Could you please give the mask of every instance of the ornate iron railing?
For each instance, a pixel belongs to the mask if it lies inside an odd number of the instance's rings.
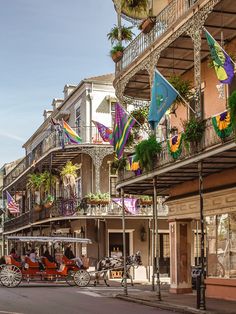
[[[16,167],[11,170],[4,178],[4,188],[10,184],[28,168],[44,156],[52,149],[70,145],[70,144],[66,139],[62,139],[62,135],[57,131],[49,131],[45,133],[45,138],[24,158],[22,160]],[[79,129],[81,134],[82,140],[81,144],[109,144],[108,142],[104,142],[101,137],[96,127],[94,126],[81,126]],[[78,128],[73,128],[77,130],[78,132]]]
[[[79,199],[66,199],[58,198],[55,202],[52,208],[44,208],[38,212],[34,211],[33,204],[31,210],[15,218],[5,221],[4,226],[4,232],[6,232],[20,228],[38,222],[52,218],[60,218],[82,217],[86,218],[99,217],[105,218],[106,217],[113,217],[122,216],[122,210],[119,206],[112,202],[108,204],[101,204],[93,205],[87,204],[87,206],[81,206],[81,203]],[[153,209],[152,205],[138,205],[136,214],[134,215],[126,213],[127,216],[132,217],[152,217],[153,213]],[[159,217],[166,217],[168,213],[168,207],[165,205],[158,205],[158,211]]]
[[[167,141],[163,141],[162,144],[162,150],[158,157],[157,162],[155,166],[156,169],[161,167],[172,163],[172,164],[182,159],[186,159],[191,157],[197,154],[201,154],[203,152],[218,146],[222,144],[222,141],[217,135],[212,124],[212,120],[213,119],[209,118],[205,120],[205,128],[203,137],[201,142],[196,146],[191,146],[187,148],[183,143],[182,148],[182,152],[179,158],[175,161],[169,153],[168,150],[167,145]],[[134,172],[129,171],[125,171],[121,173],[120,174],[119,179],[124,180],[129,179],[135,176]],[[226,143],[234,140],[234,134],[233,133],[223,141]]]
[[[199,0],[174,0],[167,6],[157,15],[155,24],[152,30],[148,34],[140,33],[125,49],[121,60],[118,64],[117,69],[118,72],[125,69],[131,63],[147,49],[162,35],[171,28],[171,26],[189,10],[193,4]]]

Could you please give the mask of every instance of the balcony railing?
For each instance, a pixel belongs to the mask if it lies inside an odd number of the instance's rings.
[[[106,205],[89,205],[83,208],[78,205],[80,204],[79,200],[65,199],[57,199],[53,207],[49,209],[44,208],[41,212],[35,212],[32,205],[32,210],[25,213],[4,223],[4,232],[8,232],[38,222],[52,218],[58,218],[79,217],[89,218],[96,217],[122,217],[122,210],[119,206],[112,202]],[[137,207],[137,213],[134,215],[126,213],[127,217],[152,217],[153,213],[152,205],[141,205]],[[158,213],[159,217],[166,217],[168,213],[168,207],[165,205],[158,205]]]
[[[185,159],[189,158],[195,155],[221,145],[222,145],[222,141],[217,135],[212,124],[212,120],[213,119],[209,118],[205,121],[205,129],[204,134],[202,140],[198,145],[198,147],[191,147],[187,149],[184,144],[183,146],[182,144],[182,151],[181,155],[178,159],[178,160]],[[162,144],[162,150],[158,158],[155,168],[161,168],[161,167],[169,164],[173,164],[175,162],[170,154],[169,154],[167,146],[167,141],[163,141]],[[125,171],[119,174],[121,175],[119,176],[120,180],[131,179],[129,178],[135,177],[135,176],[134,172],[129,171]],[[234,140],[234,134],[233,133],[223,141],[226,143]]]
[[[159,15],[157,15],[155,24],[152,30],[148,34],[140,33],[125,49],[123,54],[123,58],[118,62],[117,70],[123,70],[130,64],[147,49],[162,35],[168,30],[169,30],[174,23],[186,13],[197,0],[174,0],[167,6],[161,11]]]
[[[12,169],[12,171],[7,174],[4,179],[4,186],[8,186],[12,182],[26,170],[30,166],[36,162],[42,157],[48,153],[51,149],[55,148],[59,148],[63,146],[62,138],[59,132],[55,131],[49,131],[45,133],[45,137],[23,160]],[[108,142],[104,142],[99,133],[97,128],[94,126],[83,126],[79,127],[73,129],[81,135],[82,140],[81,144],[109,144]],[[64,135],[64,147],[71,144],[67,141]]]

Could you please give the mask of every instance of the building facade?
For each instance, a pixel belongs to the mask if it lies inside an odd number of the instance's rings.
[[[189,107],[183,104],[174,109],[169,116],[170,122],[170,128],[177,130],[178,135],[184,130],[183,121],[189,121],[193,116],[204,120],[204,133],[200,142],[187,148],[183,146],[181,155],[177,158],[172,157],[168,148],[169,137],[168,130],[166,139],[162,144],[162,151],[159,155],[153,171],[144,173],[137,177],[126,174],[124,179],[119,180],[117,188],[124,189],[125,193],[153,194],[153,179],[156,179],[155,187],[159,196],[167,196],[166,203],[169,207],[170,257],[171,293],[183,293],[192,291],[191,268],[200,264],[199,257],[202,249],[202,261],[206,267],[206,274],[205,283],[207,296],[235,300],[236,292],[236,261],[235,238],[236,234],[235,223],[236,210],[235,177],[236,149],[233,132],[222,138],[216,132],[212,118],[220,113],[226,114],[228,99],[235,89],[236,78],[230,85],[221,85],[209,61],[210,50],[206,40],[205,29],[230,53],[235,53],[236,17],[233,1],[223,0],[199,0],[195,1],[175,0],[165,2],[165,7],[155,15],[153,29],[148,33],[141,33],[125,48],[122,59],[116,65],[116,75],[114,83],[118,99],[124,104],[133,101],[137,98],[147,101],[150,99],[155,67],[168,79],[173,76],[192,81],[193,91],[193,97],[189,101]],[[120,1],[116,1],[118,14],[125,15],[118,3]],[[200,228],[203,221],[201,217],[202,212],[204,216],[204,228]],[[128,20],[137,19],[129,15]],[[200,237],[203,230],[204,236]],[[204,249],[200,244],[205,244]]]
[[[115,188],[117,181],[117,174],[111,171],[111,163],[114,159],[113,147],[102,139],[92,121],[98,121],[109,127],[112,127],[114,116],[114,106],[116,99],[113,84],[114,74],[85,79],[78,85],[66,85],[64,89],[64,99],[53,99],[52,110],[44,110],[44,121],[23,146],[26,154],[19,164],[4,176],[3,196],[6,190],[12,194],[20,206],[20,213],[16,216],[9,215],[5,220],[3,233],[5,240],[5,253],[13,246],[23,255],[29,247],[7,241],[7,235],[16,235],[51,236],[56,235],[91,238],[92,244],[87,245],[78,245],[73,248],[77,255],[85,254],[89,257],[91,266],[95,267],[98,260],[105,256],[121,256],[123,251],[122,232],[122,211],[120,207],[111,201],[111,198],[119,196]],[[136,273],[136,278],[146,279],[150,276],[151,254],[150,226],[152,219],[152,207],[151,203],[138,206],[137,216],[127,215],[127,254],[130,255],[141,250],[143,258],[143,268]],[[46,172],[53,176],[50,182],[49,192],[53,199],[53,205],[45,201],[45,191],[39,191],[29,185],[29,177]],[[82,140],[80,144],[74,145],[62,139],[60,131],[57,124],[62,118],[75,130]],[[169,260],[169,231],[166,219],[167,209],[160,204],[162,220],[160,224],[163,252],[163,259]],[[66,185],[60,173],[68,161],[77,166],[77,174],[72,192],[70,185]],[[162,272],[169,274],[169,268],[163,263]],[[62,252],[64,248],[60,245],[57,249]],[[110,196],[105,199],[101,199],[105,194]],[[96,199],[101,195],[100,201]],[[90,200],[91,192],[93,196]]]

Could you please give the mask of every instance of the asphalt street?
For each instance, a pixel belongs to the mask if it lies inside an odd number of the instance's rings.
[[[123,289],[119,286],[106,287],[102,286],[81,288],[77,287],[71,287],[63,285],[49,285],[35,284],[31,283],[29,284],[23,284],[16,288],[7,288],[0,286],[0,314],[82,314],[133,314],[169,314],[174,312],[166,311],[138,304],[128,302],[117,299],[113,297],[115,294],[122,293]],[[135,289],[140,289],[145,292],[145,287],[128,288],[130,292]]]

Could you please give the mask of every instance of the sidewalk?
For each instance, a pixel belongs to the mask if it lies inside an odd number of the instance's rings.
[[[150,291],[140,291],[134,292],[133,289],[131,294],[128,287],[128,297],[120,294],[115,297],[128,301],[147,305],[163,309],[181,313],[191,313],[226,314],[236,314],[236,302],[232,301],[221,300],[210,298],[206,298],[206,311],[198,310],[196,308],[196,294],[195,292],[188,294],[175,294],[169,293],[167,285],[161,291],[162,301],[157,301],[156,292]],[[150,286],[147,287],[151,290]]]

